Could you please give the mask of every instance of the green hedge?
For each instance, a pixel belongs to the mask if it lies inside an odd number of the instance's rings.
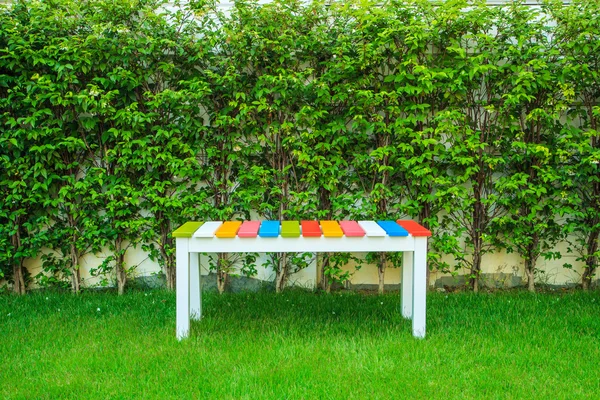
[[[600,146],[598,97],[600,93],[600,7],[597,2],[547,3],[538,8],[516,3],[490,7],[483,2],[355,1],[327,5],[323,2],[277,1],[267,5],[241,0],[225,13],[212,2],[193,2],[186,6],[154,0],[24,1],[0,8],[0,199],[0,268],[18,293],[25,292],[28,278],[22,261],[42,254],[44,273],[38,276],[38,283],[64,285],[79,291],[81,258],[109,247],[111,256],[91,272],[106,278],[113,276],[122,292],[131,268],[123,260],[129,246],[141,246],[162,266],[169,288],[174,286],[174,247],[169,232],[186,220],[250,218],[251,214],[272,219],[412,218],[432,229],[430,268],[452,271],[465,268],[476,291],[483,255],[502,247],[523,257],[529,288],[533,291],[538,258],[560,258],[554,246],[565,239],[584,264],[582,283],[587,289],[598,266],[600,222]],[[221,291],[236,263],[249,275],[256,269],[254,255],[236,259],[221,255],[213,261]],[[276,286],[282,290],[290,273],[308,262],[304,255],[272,256],[268,263],[277,271]],[[321,257],[325,282],[348,279],[341,267],[349,256],[327,253]],[[379,265],[381,291],[386,266],[400,264],[392,255],[372,254],[366,259]],[[452,254],[452,265],[441,262],[444,254]]]

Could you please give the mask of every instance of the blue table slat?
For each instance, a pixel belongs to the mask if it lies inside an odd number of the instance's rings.
[[[263,221],[261,224],[260,228],[258,233],[260,237],[278,237],[279,235],[280,221]]]
[[[408,232],[396,222],[394,221],[388,220],[384,220],[386,221],[377,221],[377,224],[386,231],[387,235],[392,237],[399,236],[408,236]]]

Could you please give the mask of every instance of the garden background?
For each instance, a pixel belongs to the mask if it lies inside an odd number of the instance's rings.
[[[239,0],[226,9],[210,1],[178,3],[149,0],[30,1],[14,1],[0,10],[0,277],[18,294],[33,285],[71,287],[75,292],[88,285],[116,285],[121,293],[132,277],[159,272],[170,289],[174,286],[174,247],[170,232],[187,220],[274,219],[414,219],[434,231],[429,250],[430,284],[461,283],[461,279],[438,280],[441,276],[462,275],[475,291],[483,284],[502,287],[523,281],[533,291],[536,284],[592,284],[598,264],[600,223],[600,149],[599,118],[600,6],[595,1],[546,2],[534,7],[517,1],[491,6],[484,2],[372,1],[324,2],[277,1],[267,4]],[[273,280],[278,292],[291,283],[307,285],[318,281],[325,291],[338,283],[396,284],[400,259],[390,254],[347,255],[251,255],[217,255],[204,265],[216,274],[217,289],[225,291],[233,274]]]

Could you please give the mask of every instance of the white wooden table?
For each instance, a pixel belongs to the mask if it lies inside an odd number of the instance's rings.
[[[202,312],[199,260],[200,253],[228,253],[307,252],[313,253],[324,252],[403,252],[403,259],[401,293],[401,311],[404,318],[412,319],[412,333],[415,338],[424,338],[426,330],[426,292],[427,238],[431,233],[412,221],[398,221],[398,223],[409,222],[406,236],[393,236],[377,234],[369,236],[369,231],[365,236],[317,237],[284,237],[280,235],[276,237],[218,237],[214,235],[222,223],[213,221],[205,224],[198,222],[188,222],[173,233],[176,240],[176,336],[179,341],[189,336],[190,319],[201,320]]]

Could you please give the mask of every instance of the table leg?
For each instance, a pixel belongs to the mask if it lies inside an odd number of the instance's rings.
[[[403,254],[402,273],[401,290],[401,312],[403,317],[407,319],[412,318],[412,311],[413,305],[412,301],[413,295],[412,291],[413,287],[413,281],[412,277],[413,273],[413,251],[405,251]]]
[[[177,238],[176,241],[176,336],[178,340],[185,338],[189,335],[190,319],[189,274],[190,276],[189,249],[189,238]]]
[[[201,284],[200,261],[200,253],[191,253],[190,257],[190,314],[192,319],[196,320],[200,320],[202,315],[201,298]]]
[[[427,237],[415,237],[415,247],[413,265],[413,275],[412,279],[413,301],[412,315],[413,327],[413,336],[419,338],[424,338],[426,330],[426,293],[427,289],[426,285],[427,253]]]

